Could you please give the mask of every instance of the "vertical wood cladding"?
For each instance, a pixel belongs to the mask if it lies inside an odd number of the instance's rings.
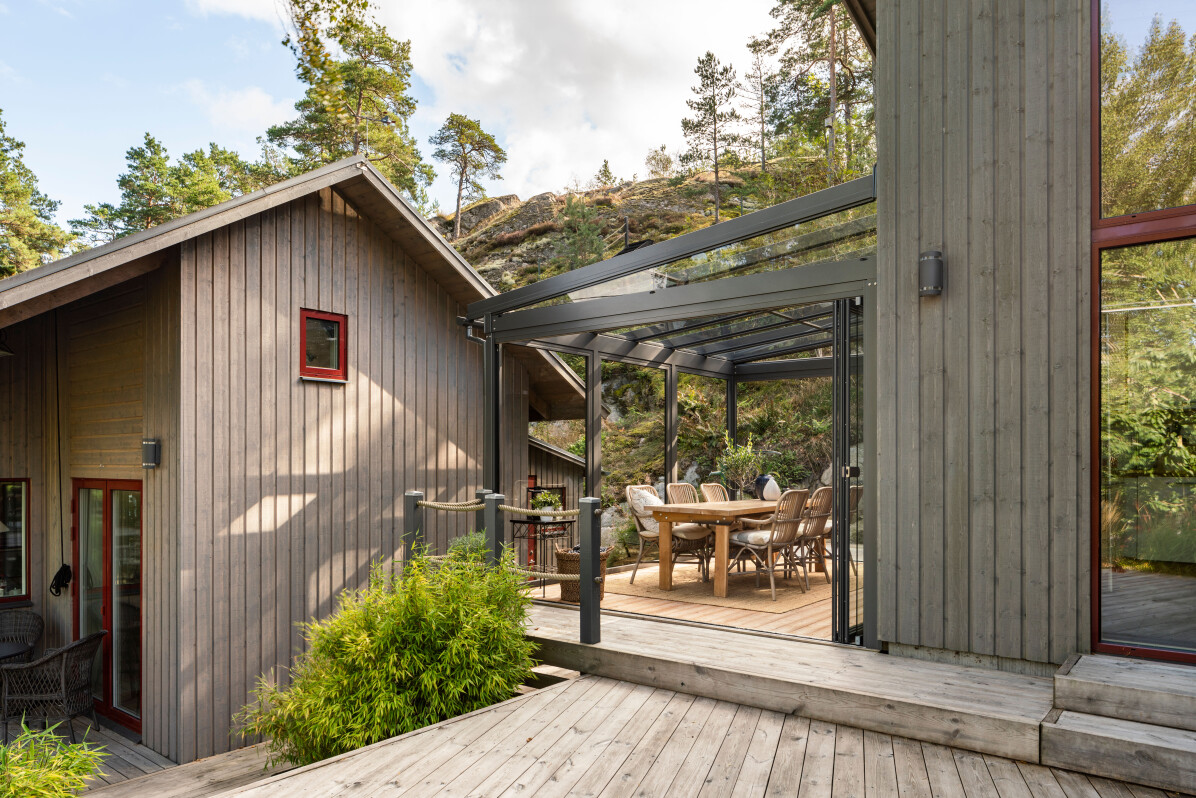
[[[878,197],[878,405],[879,631],[881,640],[1043,662],[1058,662],[1089,645],[1088,375],[1089,329],[1089,1],[913,0],[879,3],[877,76]],[[917,263],[921,250],[943,250],[948,281],[941,298],[918,298]]]

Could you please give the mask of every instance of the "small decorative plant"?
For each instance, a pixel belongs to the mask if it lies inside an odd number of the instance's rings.
[[[532,510],[556,510],[560,509],[560,500],[558,494],[552,491],[544,490],[533,494],[530,504]],[[552,520],[552,516],[545,515],[540,517],[545,521]]]
[[[760,471],[762,456],[755,448],[750,432],[746,444],[741,446],[736,444],[727,433],[724,437],[725,446],[717,461],[717,466],[729,488],[741,492],[754,483]]]
[[[76,745],[67,743],[55,734],[58,725],[39,731],[30,730],[22,721],[20,735],[5,745],[0,745],[0,798],[64,798],[77,795],[85,788],[87,778],[99,773],[104,752],[88,742]]]
[[[243,735],[266,738],[270,764],[283,761],[306,765],[506,700],[531,673],[533,646],[524,635],[524,622],[529,602],[523,577],[515,572],[514,550],[505,550],[498,566],[488,568],[482,556],[462,545],[437,565],[422,552],[409,559],[398,576],[388,566],[374,565],[368,588],[344,593],[333,616],[305,625],[306,652],[297,657],[288,687],[260,678],[254,700],[237,715]]]

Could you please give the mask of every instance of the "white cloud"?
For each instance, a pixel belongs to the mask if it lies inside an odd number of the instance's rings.
[[[218,14],[228,14],[277,24],[281,27],[282,15],[282,6],[280,0],[186,0],[186,7],[193,13],[201,15]]]
[[[218,131],[239,134],[260,135],[270,126],[282,122],[294,115],[294,100],[277,100],[260,87],[248,87],[240,89],[212,88],[199,79],[192,79],[183,84],[182,88],[194,103],[201,108]]]
[[[516,193],[523,197],[546,190],[560,191],[573,175],[586,182],[608,158],[616,175],[645,174],[643,162],[648,150],[666,143],[673,152],[681,147],[680,120],[690,112],[684,104],[696,79],[692,70],[706,49],[743,71],[748,62],[747,39],[770,29],[772,0],[742,0],[730,14],[725,3],[708,0],[681,2],[612,1],[604,3],[566,3],[543,0],[441,0],[435,3],[378,3],[376,16],[396,39],[411,39],[415,76],[431,90],[432,99],[422,101],[411,124],[425,154],[431,152],[426,140],[452,111],[479,119],[484,128],[496,134],[509,153],[503,181],[490,187],[491,193]],[[456,195],[445,174],[433,185],[433,195],[446,207]]]
[[[24,78],[15,68],[0,60],[0,84],[17,84],[24,83]]]

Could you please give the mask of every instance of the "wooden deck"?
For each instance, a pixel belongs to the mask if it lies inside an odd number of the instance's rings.
[[[1162,791],[788,714],[595,676],[586,676],[339,757],[220,794],[245,798],[272,798],[279,795],[496,796],[534,795],[540,798],[555,796],[795,796],[809,798],[1165,798]]]
[[[824,640],[830,639],[832,634],[832,606],[829,592],[824,600],[782,613],[764,612],[663,598],[628,595],[607,591],[602,602],[602,609],[609,611],[652,616],[677,620]],[[655,584],[658,577],[658,564],[642,564],[636,577],[636,583]],[[559,602],[559,585],[554,584],[533,593],[534,598],[555,602]],[[733,592],[744,578],[750,582],[751,577],[735,577],[730,585]]]

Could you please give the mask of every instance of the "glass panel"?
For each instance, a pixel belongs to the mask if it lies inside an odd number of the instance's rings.
[[[112,530],[112,567],[113,581],[112,608],[113,640],[113,706],[140,717],[141,700],[141,495],[139,491],[125,490],[112,490],[111,495],[113,525]]]
[[[340,368],[339,353],[340,322],[335,320],[321,319],[308,317],[305,322],[305,362],[307,367],[336,370]]]
[[[1101,216],[1110,217],[1182,206],[1196,202],[1196,37],[1196,5],[1189,0],[1106,0],[1102,2],[1100,47],[1101,69]]]
[[[677,286],[731,277],[786,269],[825,261],[844,260],[872,255],[876,252],[876,203],[869,204],[730,244],[687,258],[619,278],[541,303],[537,307],[667,289]]]
[[[27,593],[26,554],[26,534],[27,500],[24,482],[0,482],[0,598],[23,596]]]
[[[862,302],[853,299],[848,331],[850,358],[846,367],[848,383],[847,434],[849,447],[846,456],[849,477],[845,480],[848,493],[847,508],[847,524],[848,540],[845,550],[849,558],[848,591],[848,640],[862,644],[864,612],[862,568],[866,561],[864,547],[864,517],[860,506],[863,498],[865,481],[870,475],[863,473],[864,459],[862,455],[865,439],[864,412],[864,323]]]
[[[104,574],[104,490],[97,488],[82,488],[78,493],[79,541],[78,585],[79,593],[79,620],[80,638],[104,629],[104,616],[103,612],[105,595]],[[96,657],[93,663],[93,691],[96,698],[103,701],[102,657]]]
[[[1103,642],[1196,652],[1196,289],[1196,239],[1105,250],[1101,258],[1101,457],[1100,468],[1101,628]]]

